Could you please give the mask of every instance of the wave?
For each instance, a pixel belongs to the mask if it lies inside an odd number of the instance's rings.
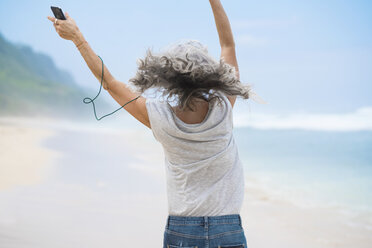
[[[254,114],[250,113],[249,115],[238,113],[234,116],[234,127],[250,127],[258,129],[297,129],[308,130],[331,131],[372,131],[372,106],[358,108],[355,112],[347,113],[322,114],[312,113],[295,113],[286,115],[274,114]]]

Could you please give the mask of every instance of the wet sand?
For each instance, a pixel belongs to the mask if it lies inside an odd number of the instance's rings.
[[[253,183],[248,183],[246,188],[244,205],[241,213],[249,246],[258,248],[281,247],[293,248],[297,247],[306,248],[337,248],[349,247],[368,248],[372,243],[372,219],[370,214],[363,216],[363,214],[354,214],[337,207],[326,207],[302,206],[288,200],[280,198],[258,187]],[[254,179],[247,177],[245,181],[254,182]]]

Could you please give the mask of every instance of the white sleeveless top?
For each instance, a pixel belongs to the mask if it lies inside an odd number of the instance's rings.
[[[242,206],[244,195],[244,176],[243,167],[239,157],[237,146],[232,133],[233,125],[233,116],[231,103],[222,92],[216,92],[224,100],[219,105],[217,100],[214,105],[210,104],[208,112],[205,118],[201,123],[193,124],[187,124],[178,118],[167,101],[147,97],[146,105],[153,134],[156,140],[161,143],[164,151],[166,172],[168,204],[168,215],[187,216],[213,216],[233,214],[239,214]]]

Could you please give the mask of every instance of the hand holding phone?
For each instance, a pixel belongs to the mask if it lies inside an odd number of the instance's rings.
[[[62,20],[66,20],[66,18],[61,8],[53,6],[51,6],[51,9],[55,17],[56,18]]]
[[[84,41],[84,38],[79,29],[74,19],[66,12],[66,15],[64,15],[61,9],[57,7],[51,6],[51,8],[55,16],[55,17],[48,16],[47,18],[52,22],[55,29],[59,36],[64,39],[73,41],[76,44],[80,44],[83,39]]]

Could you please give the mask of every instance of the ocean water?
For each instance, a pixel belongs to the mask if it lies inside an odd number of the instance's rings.
[[[372,213],[372,131],[327,131],[292,129],[259,129],[248,127],[234,127],[234,138],[238,145],[239,154],[244,167],[247,186],[265,189],[272,195],[291,201],[298,205],[305,207],[323,206],[339,208],[345,211],[361,213],[366,212]],[[150,130],[145,129],[130,119],[126,119],[125,122],[113,121],[82,123],[78,125],[74,123],[70,125],[72,130],[77,129],[111,131],[121,131],[147,133],[143,138],[154,145],[160,146],[154,139]],[[69,124],[63,123],[65,129]]]
[[[246,185],[251,186],[257,186],[267,189],[272,194],[280,198],[289,200],[304,207],[324,206],[337,208],[343,211],[351,213],[372,213],[372,131],[333,132],[329,131],[285,130],[263,130],[248,128],[234,128],[235,141],[237,141],[240,158],[244,166],[246,177]]]
[[[359,213],[364,212],[372,213],[372,131],[326,131],[295,129],[260,129],[248,127],[234,127],[234,138],[238,145],[239,155],[244,167],[247,187],[256,187],[267,190],[270,194],[293,202],[304,207],[322,206],[335,207],[345,210]],[[100,122],[94,121],[86,123],[80,123],[69,121],[54,123],[52,127],[79,133],[80,146],[97,146],[90,142],[84,142],[82,130],[93,133],[100,132],[114,134],[123,131],[132,133],[143,142],[160,147],[153,137],[151,130],[142,128],[133,118],[109,119]],[[108,140],[96,141],[103,147],[107,146],[114,147],[116,146],[107,144]],[[121,158],[116,158],[112,164],[120,163]],[[121,150],[116,149],[114,153],[120,157]],[[71,149],[66,147],[68,154],[73,150],[82,151],[78,149]],[[133,140],[122,143],[131,146]],[[107,154],[103,154],[101,160],[108,159]],[[53,138],[55,144],[64,144],[60,142]],[[82,155],[70,157],[88,157]],[[95,149],[91,147],[83,150]],[[137,143],[133,143],[134,149]]]

